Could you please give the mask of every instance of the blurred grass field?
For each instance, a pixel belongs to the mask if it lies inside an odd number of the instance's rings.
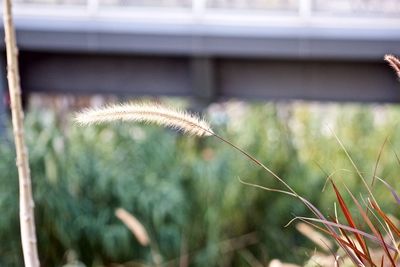
[[[200,140],[157,127],[127,124],[81,128],[71,122],[72,113],[62,113],[35,106],[26,113],[26,128],[34,191],[38,241],[42,266],[61,266],[67,264],[67,254],[74,250],[79,260],[87,266],[114,266],[118,263],[127,266],[151,265],[153,261],[152,251],[157,253],[168,266],[179,266],[180,256],[188,254],[189,266],[255,266],[253,261],[265,264],[274,258],[302,264],[313,251],[313,244],[296,231],[294,226],[284,227],[295,215],[310,216],[306,207],[296,200],[280,194],[263,191],[241,184],[238,179],[270,187],[280,186],[272,177],[248,161],[229,147],[212,138]],[[397,127],[400,116],[400,107],[393,105],[374,105],[298,103],[250,103],[230,101],[219,104],[212,104],[205,111],[205,116],[211,123],[215,131],[249,151],[328,215],[334,213],[335,194],[329,189],[322,192],[327,174],[335,173],[334,178],[339,186],[346,184],[354,194],[363,193],[361,182],[334,136],[335,132],[350,153],[361,172],[371,181],[379,152],[387,137],[389,141],[383,151],[376,174],[399,189],[397,174],[400,168],[396,155],[400,144],[400,134]],[[18,216],[18,185],[12,139],[5,134],[0,145],[0,241],[0,266],[22,266]],[[114,212],[120,206],[135,215],[147,230],[153,243],[152,248],[142,247],[125,226],[115,217]],[[373,191],[387,212],[398,216],[398,211],[384,186],[377,183]],[[186,105],[185,101],[171,101],[175,105]],[[248,234],[252,237],[250,241],[242,242]]]

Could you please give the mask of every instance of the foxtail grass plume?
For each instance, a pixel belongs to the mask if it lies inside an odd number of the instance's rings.
[[[127,104],[120,104],[105,106],[107,107],[87,109],[77,114],[75,118],[76,122],[82,125],[90,125],[118,121],[125,121],[140,122],[168,127],[179,130],[185,133],[202,137],[203,136],[210,136],[214,134],[211,128],[207,122],[189,113],[157,104],[149,103],[129,103]]]
[[[400,78],[400,60],[393,55],[387,54],[386,56],[385,54],[384,60],[388,62],[390,66],[394,69],[398,77]]]

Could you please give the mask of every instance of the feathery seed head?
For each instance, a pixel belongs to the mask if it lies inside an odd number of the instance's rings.
[[[386,56],[385,54],[384,60],[388,62],[390,66],[394,69],[398,77],[400,78],[400,60],[393,55],[387,54]]]
[[[101,108],[86,109],[76,115],[75,120],[79,124],[84,126],[88,125],[106,123],[116,121],[126,121],[141,122],[151,124],[156,124],[161,126],[173,128],[184,132],[188,134],[199,136],[209,136],[213,134],[211,128],[207,122],[187,112],[182,111],[166,107],[159,104],[147,103],[130,103],[126,104],[121,104],[111,105]]]

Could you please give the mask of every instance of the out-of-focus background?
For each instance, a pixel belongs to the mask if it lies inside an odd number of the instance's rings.
[[[344,184],[357,194],[366,191],[334,135],[342,141],[363,175],[369,179],[375,172],[398,189],[399,165],[397,155],[400,144],[399,118],[400,84],[393,72],[382,60],[385,53],[400,54],[400,0],[100,0],[16,0],[14,8],[26,121],[26,136],[28,143],[33,183],[39,252],[42,266],[267,266],[274,258],[304,266],[313,254],[315,245],[297,231],[294,224],[284,227],[295,215],[310,216],[309,211],[296,199],[243,185],[238,179],[268,187],[280,187],[272,177],[214,138],[198,139],[156,127],[126,124],[80,128],[71,121],[73,113],[81,108],[115,102],[140,99],[158,101],[204,114],[214,130],[249,151],[328,215],[335,215],[335,194],[328,188],[323,191],[327,175],[333,173],[340,186]],[[0,266],[22,266],[18,216],[18,190],[14,151],[9,118],[9,100],[6,82],[4,42],[0,59],[0,205]],[[116,208],[123,208],[135,216],[147,231],[151,244],[143,247],[115,214]],[[387,212],[398,217],[399,213],[386,189],[377,183],[373,190]],[[377,164],[377,158],[385,139],[389,139]]]

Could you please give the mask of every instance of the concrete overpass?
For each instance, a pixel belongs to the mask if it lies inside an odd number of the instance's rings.
[[[400,87],[395,77],[382,60],[384,53],[400,54],[400,4],[389,0],[394,6],[384,12],[374,9],[355,15],[343,11],[343,0],[336,0],[339,11],[318,9],[316,0],[288,1],[295,4],[285,9],[217,8],[209,7],[206,0],[183,1],[177,6],[141,6],[103,0],[77,0],[73,2],[42,2],[35,0],[18,2],[15,7],[15,18],[20,55],[21,80],[24,93],[37,92],[84,94],[105,93],[129,95],[156,95],[189,96],[206,102],[231,97],[251,99],[279,100],[294,99],[329,101],[400,102]],[[1,76],[5,78],[4,67]]]

